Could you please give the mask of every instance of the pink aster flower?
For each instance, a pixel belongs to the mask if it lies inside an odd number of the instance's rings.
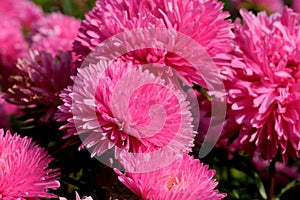
[[[39,19],[43,17],[43,13],[42,9],[31,1],[29,0],[13,0],[7,1],[4,0],[0,1],[0,15],[1,17],[6,16],[14,19],[21,23],[23,27],[30,29],[33,23]]]
[[[250,10],[261,11],[265,11],[270,14],[271,13],[279,12],[283,10],[284,6],[284,4],[282,0],[233,0],[232,3],[232,4],[237,10],[244,8]]]
[[[65,128],[70,128],[75,123],[78,135],[84,135],[83,140],[83,145],[92,150],[92,156],[99,155],[115,146],[117,150],[129,152],[152,152],[162,148],[166,148],[178,152],[184,152],[189,151],[193,145],[194,130],[191,124],[192,120],[191,114],[189,110],[189,105],[184,94],[180,91],[170,84],[166,84],[164,80],[158,77],[146,70],[143,71],[141,67],[136,67],[130,62],[125,62],[119,59],[106,69],[107,61],[103,61],[78,70],[78,72],[72,92],[65,90],[61,95],[65,104],[59,107],[60,111],[60,115],[70,116],[70,111],[72,111],[73,119],[68,119],[69,123]],[[70,104],[70,96],[72,99],[72,104]]]
[[[300,48],[299,33],[299,23],[300,16],[289,9],[285,8],[282,13],[272,15],[268,17],[265,12],[258,13],[257,16],[244,10],[240,11],[244,22],[243,26],[238,19],[235,28],[237,49],[232,60],[232,67],[226,68],[222,72],[225,77],[226,86],[228,90],[228,102],[231,106],[232,113],[229,117],[235,120],[241,127],[238,139],[242,146],[253,146],[245,150],[249,153],[253,153],[253,148],[261,154],[264,159],[271,160],[279,153],[286,162],[289,157],[295,158],[300,156],[300,147],[300,61],[298,56]]]
[[[125,0],[121,1],[99,0],[93,10],[86,15],[86,19],[82,22],[78,36],[74,44],[74,51],[78,57],[77,64],[80,65],[89,53],[97,47],[102,42],[112,36],[121,32],[138,28],[165,28],[177,31],[190,37],[196,41],[213,57],[220,53],[229,52],[232,48],[231,42],[233,35],[231,31],[232,26],[230,20],[224,20],[229,16],[228,12],[222,12],[223,4],[215,0],[210,1],[198,0],[169,1],[163,0],[147,1]],[[133,54],[129,54],[135,62],[144,63],[165,63],[166,65],[171,66],[193,83],[201,84],[199,73],[194,69],[183,59],[171,52],[167,52],[163,50],[151,49],[144,49]]]
[[[80,20],[74,18],[70,16],[64,15],[60,13],[52,13],[42,18],[34,24],[32,32],[30,36],[32,42],[31,47],[32,49],[36,49],[40,51],[49,51],[52,55],[56,55],[59,50],[63,51],[67,51],[72,50],[72,44],[75,39],[77,35],[80,24]]]
[[[57,189],[60,185],[57,179],[59,174],[57,169],[49,169],[48,165],[53,159],[47,155],[47,154],[43,149],[32,143],[32,140],[26,137],[22,138],[16,134],[12,135],[8,130],[5,134],[2,128],[0,131],[0,199],[31,199],[50,198],[54,198],[57,196],[46,191],[49,189]]]
[[[144,173],[127,173],[123,174],[119,171],[115,170],[119,175],[119,180],[127,187],[138,196],[143,199],[153,199],[176,200],[184,199],[189,200],[201,199],[206,200],[215,200],[224,198],[227,194],[219,194],[215,188],[218,183],[212,178],[215,174],[215,170],[209,170],[207,165],[203,165],[198,159],[195,159],[190,156],[185,154],[170,165],[164,168],[155,171]],[[156,160],[152,160],[152,162],[160,162]]]
[[[73,69],[71,52],[60,52],[55,56],[45,52],[32,51],[29,59],[24,59],[19,61],[17,65],[17,69],[14,75],[10,76],[9,83],[10,84],[5,96],[5,99],[9,102],[19,105],[29,106],[34,105],[42,105],[46,112],[45,116],[51,116],[56,110],[58,105],[62,104],[59,97],[59,92],[72,83],[70,76],[73,72],[72,73]]]
[[[27,52],[28,46],[23,36],[22,32],[22,28],[19,22],[11,18],[9,18],[5,16],[1,17],[0,25],[0,29],[6,31],[1,31],[0,36],[0,68],[2,72],[3,70],[3,66],[11,67],[15,64],[18,58],[22,58],[26,56]],[[3,2],[5,1],[0,1]]]

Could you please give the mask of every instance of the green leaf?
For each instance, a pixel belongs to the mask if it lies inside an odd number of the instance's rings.
[[[296,186],[299,186],[300,184],[300,179],[296,179],[298,180],[294,180],[290,182],[290,183],[285,186],[287,187],[282,188],[281,192],[279,193],[278,197],[280,197],[286,192],[292,188]]]
[[[71,0],[65,0],[61,1],[63,13],[70,15],[74,14],[72,13],[73,9],[72,2]]]
[[[255,182],[256,184],[260,194],[263,199],[267,199],[267,196],[266,191],[264,185],[261,180],[258,174],[256,173],[254,174]]]

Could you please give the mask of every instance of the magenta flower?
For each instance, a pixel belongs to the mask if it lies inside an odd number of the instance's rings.
[[[73,72],[71,52],[58,52],[58,55],[54,57],[50,54],[45,52],[32,51],[29,59],[24,59],[19,61],[17,65],[17,69],[14,75],[10,76],[9,82],[10,86],[6,93],[5,98],[7,101],[18,105],[30,106],[33,105],[42,105],[46,112],[45,116],[50,116],[57,110],[57,106],[61,104],[61,101],[58,95],[59,95],[60,91],[72,83],[70,76]]]
[[[151,152],[162,148],[166,148],[182,152],[190,151],[193,144],[193,138],[195,134],[191,125],[192,119],[188,104],[183,93],[170,84],[165,84],[165,81],[146,70],[143,71],[141,67],[136,67],[130,62],[125,62],[120,59],[106,69],[106,61],[80,69],[78,72],[73,90],[67,89],[60,95],[63,99],[65,105],[59,106],[60,112],[58,116],[71,117],[70,110],[74,116],[66,121],[70,122],[63,128],[70,128],[74,130],[73,124],[75,124],[77,129],[77,134],[81,135],[88,131],[83,140],[83,145],[92,150],[92,156],[99,155],[115,146],[119,150],[124,150],[127,152]]]
[[[300,49],[299,42],[299,28],[298,23],[300,16],[286,7],[281,14],[274,14],[268,17],[265,12],[261,12],[257,16],[244,10],[240,11],[244,22],[243,26],[238,19],[235,28],[237,49],[232,60],[232,67],[228,67],[222,72],[225,77],[226,86],[228,90],[228,102],[231,106],[232,113],[229,117],[235,120],[241,127],[238,139],[242,146],[253,146],[244,150],[249,153],[253,153],[253,149],[262,155],[264,159],[271,160],[279,153],[286,162],[290,156],[293,158],[299,157],[300,143],[300,122],[299,118],[300,114],[300,61],[298,55]]]
[[[56,55],[59,50],[63,51],[67,51],[72,50],[72,44],[75,39],[77,35],[80,24],[80,20],[74,18],[70,16],[64,15],[60,13],[51,13],[42,18],[34,24],[32,32],[30,35],[31,41],[32,42],[31,47],[32,49],[36,49],[40,51],[45,51],[50,52],[53,56]]]
[[[9,1],[0,1],[0,15],[1,17],[6,16],[12,18],[21,23],[23,27],[29,29],[31,28],[33,23],[39,19],[43,17],[43,13],[42,9],[31,1],[27,0],[11,0]]]
[[[219,194],[215,188],[218,183],[212,178],[215,174],[215,170],[209,170],[207,165],[203,165],[198,159],[195,159],[186,154],[183,157],[178,159],[168,166],[164,168],[155,171],[144,173],[129,173],[123,174],[119,171],[115,170],[119,175],[119,180],[127,187],[138,196],[143,199],[153,199],[176,200],[184,199],[189,200],[201,199],[206,200],[215,200],[224,198],[227,194]],[[152,162],[161,162],[157,160],[152,160]],[[139,164],[143,166],[143,163]]]
[[[43,149],[32,143],[32,140],[26,137],[22,138],[16,134],[12,135],[8,130],[5,134],[2,128],[0,131],[0,199],[31,199],[50,198],[54,198],[57,196],[46,191],[49,189],[57,189],[60,185],[58,180],[58,173],[57,169],[49,169],[48,164],[53,160]]]
[[[82,22],[77,39],[74,43],[74,51],[78,57],[77,64],[80,65],[89,53],[95,49],[101,42],[114,35],[121,32],[138,28],[165,28],[177,31],[186,35],[197,41],[209,54],[217,59],[223,57],[216,54],[228,52],[232,49],[232,39],[233,35],[231,31],[232,25],[230,20],[224,20],[229,16],[228,12],[222,12],[223,4],[214,0],[210,1],[194,0],[173,1],[169,2],[164,0],[146,1],[125,0],[121,1],[99,0],[93,10],[86,15],[86,19]],[[133,61],[141,64],[148,63],[163,63],[174,68],[178,72],[191,82],[202,84],[199,73],[194,69],[190,65],[187,61],[179,57],[173,53],[155,49],[146,49],[127,54]]]

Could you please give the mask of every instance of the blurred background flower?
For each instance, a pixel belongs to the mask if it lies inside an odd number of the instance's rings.
[[[25,32],[31,30],[32,26],[35,22],[41,18],[43,18],[43,13],[42,8],[33,2],[29,0],[16,0],[6,1],[2,0],[1,2],[0,0],[0,15],[1,17],[5,16],[13,19],[19,22],[22,26]]]
[[[74,18],[70,16],[64,15],[58,12],[55,13],[48,14],[44,17],[39,19],[33,26],[32,30],[30,34],[31,48],[41,51],[46,51],[50,53],[54,56],[58,53],[59,50],[64,51],[72,51],[72,44],[76,37],[77,37],[78,31],[80,24],[80,20]]]

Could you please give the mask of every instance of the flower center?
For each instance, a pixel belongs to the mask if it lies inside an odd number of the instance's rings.
[[[173,188],[177,185],[179,184],[179,180],[178,177],[170,177],[167,181],[167,182],[166,186],[168,190],[172,190],[172,188]]]
[[[175,173],[177,174],[173,174],[168,177],[166,181],[166,189],[169,191],[177,189],[175,188],[184,189],[184,185],[183,176],[181,173]]]

